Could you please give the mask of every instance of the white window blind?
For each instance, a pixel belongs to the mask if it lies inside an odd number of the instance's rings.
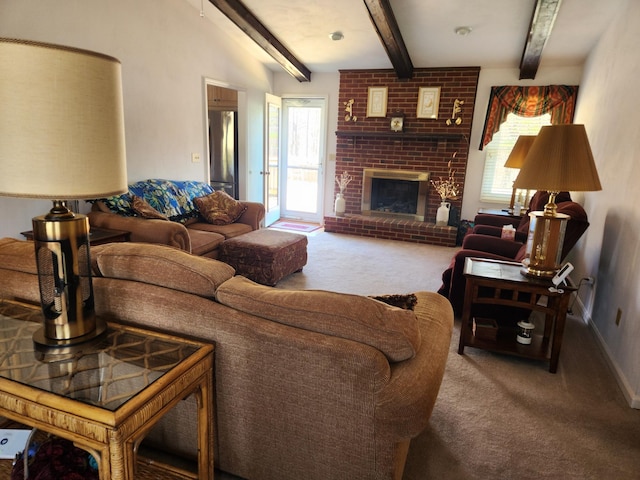
[[[494,134],[492,141],[485,148],[485,161],[481,191],[481,201],[489,203],[509,204],[512,194],[513,182],[519,173],[519,169],[505,168],[504,165],[519,135],[537,135],[541,127],[551,124],[551,114],[546,114],[535,117],[522,117],[512,113],[507,116],[507,120],[500,126],[500,130]]]

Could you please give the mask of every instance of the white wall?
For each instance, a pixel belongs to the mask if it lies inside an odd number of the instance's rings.
[[[640,18],[640,2],[629,1],[625,10],[612,23],[591,54],[586,65],[576,115],[576,122],[585,124],[604,191],[586,193],[583,203],[589,216],[590,226],[575,257],[576,277],[591,275],[597,277],[593,295],[583,295],[588,319],[592,321],[621,386],[631,405],[640,409],[640,144],[640,101],[637,95],[637,81],[640,76],[640,57],[638,53],[638,36],[635,29]],[[622,311],[620,325],[616,327],[615,320],[618,308]]]
[[[236,86],[246,92],[246,112],[252,112],[252,120],[242,125],[242,163],[248,166],[254,161],[262,162],[263,118],[264,93],[272,89],[273,74],[249,55],[208,20],[200,18],[199,11],[184,0],[83,0],[1,0],[0,5],[0,36],[54,43],[88,49],[114,56],[121,61],[124,102],[128,178],[132,181],[153,177],[179,179],[206,179],[205,163],[191,163],[191,152],[198,152],[205,160],[206,144],[203,82],[205,77]],[[50,208],[48,202],[0,198],[0,209],[3,213],[0,225],[0,236],[20,237],[19,232],[31,229],[31,217],[44,213]],[[251,175],[259,176],[259,168],[247,168],[245,177],[241,179],[241,191],[249,199],[262,201],[261,181],[255,182]],[[251,183],[259,188],[246,188]]]

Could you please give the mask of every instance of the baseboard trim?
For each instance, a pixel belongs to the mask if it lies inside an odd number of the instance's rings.
[[[596,340],[599,347],[603,353],[606,361],[612,372],[622,392],[630,407],[636,409],[640,409],[640,396],[634,393],[624,373],[619,367],[609,349],[607,345],[596,326],[589,312],[587,312],[580,298],[578,298],[574,305],[574,314],[583,320],[590,328]]]

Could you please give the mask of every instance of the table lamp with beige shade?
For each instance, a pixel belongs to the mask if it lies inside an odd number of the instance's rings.
[[[524,163],[527,154],[536,137],[535,135],[520,135],[517,140],[506,161],[504,167],[516,169],[520,169]],[[510,202],[509,211],[518,214],[521,212],[515,212],[514,209],[516,198],[516,194],[518,189],[514,186],[512,190],[512,194]],[[526,196],[528,199],[528,192]]]
[[[94,199],[127,192],[126,160],[121,77],[121,64],[117,59],[98,53],[67,47],[23,40],[0,38],[0,169],[0,195],[53,200],[53,206],[49,213],[33,218],[34,241],[44,324],[34,335],[34,342],[46,349],[61,349],[98,337],[106,326],[95,316],[93,292],[90,272],[89,225],[87,216],[70,211],[67,200]]]
[[[560,267],[561,256],[564,234],[569,216],[558,213],[555,198],[560,191],[594,191],[602,189],[584,125],[563,124],[542,127],[531,146],[513,186],[517,188],[549,191],[550,197],[543,211],[530,212],[530,229],[527,249],[530,254],[526,275],[547,278],[552,278]]]

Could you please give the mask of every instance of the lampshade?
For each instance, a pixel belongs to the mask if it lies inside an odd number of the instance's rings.
[[[560,192],[561,191],[593,191],[602,190],[584,125],[563,124],[542,127],[527,155],[526,160],[519,173],[514,183],[515,188]]]
[[[536,136],[532,135],[522,135],[518,137],[518,138],[504,166],[508,168],[515,168],[520,169],[524,163],[524,161],[529,151],[531,146],[536,138]]]
[[[0,38],[0,191],[0,195],[52,199],[53,207],[48,214],[32,218],[35,253],[44,323],[33,335],[37,346],[63,351],[100,336],[106,329],[106,323],[95,315],[90,263],[90,229],[88,217],[70,212],[65,201],[71,199],[92,199],[124,193],[127,189],[121,73],[120,61],[108,56],[73,48],[21,40]]]
[[[513,168],[517,169],[521,168],[532,144],[536,137],[537,136],[521,135],[518,138],[507,159],[504,166],[507,168]],[[522,207],[522,203],[516,204],[516,192],[518,189],[513,185],[509,208],[509,212],[519,216]],[[526,196],[528,197],[528,192]]]
[[[530,212],[530,228],[527,245],[528,265],[525,274],[531,276],[551,278],[560,267],[562,246],[569,215],[556,213],[555,197],[561,191],[591,191],[602,190],[584,125],[564,124],[542,127],[530,149],[514,183],[513,187],[549,191],[549,201],[542,211]]]
[[[116,59],[102,54],[66,47],[20,40],[0,38],[0,151],[0,195],[54,199],[92,199],[127,192],[125,144],[120,62]]]

